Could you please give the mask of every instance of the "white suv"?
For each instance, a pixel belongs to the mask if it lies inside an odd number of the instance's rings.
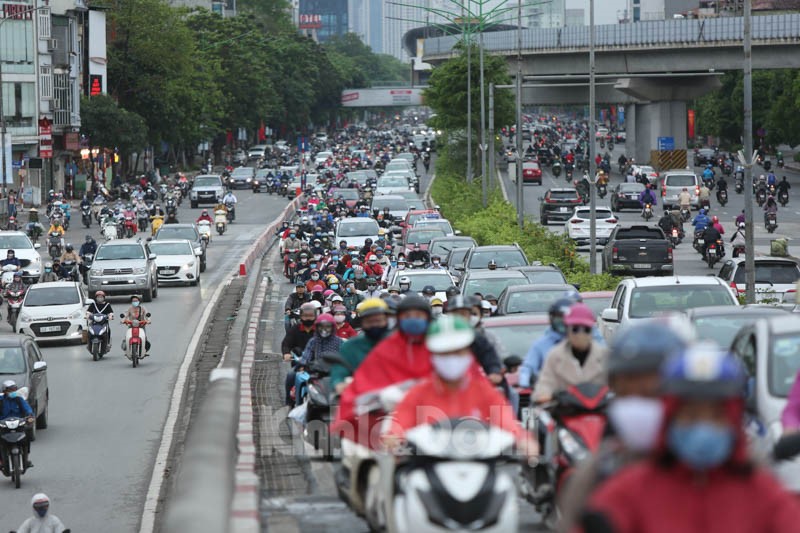
[[[794,303],[796,295],[796,284],[800,276],[800,266],[792,259],[765,256],[755,258],[755,280],[756,302],[767,302],[765,301]],[[745,293],[745,256],[740,256],[735,259],[729,259],[724,262],[718,277],[735,289],[740,294]]]
[[[694,209],[699,207],[699,196],[700,181],[696,174],[689,170],[671,170],[664,173],[662,183],[661,192],[663,205],[668,206],[678,206],[678,196],[685,187],[691,196],[691,205]]]

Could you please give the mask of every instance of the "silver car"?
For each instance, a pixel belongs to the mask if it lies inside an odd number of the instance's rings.
[[[225,193],[221,177],[218,175],[199,175],[194,180],[192,188],[190,192],[190,200],[191,208],[197,208],[199,204],[217,204],[221,201]]]
[[[115,240],[101,244],[98,248],[88,275],[88,289],[93,299],[95,293],[100,290],[110,295],[123,294],[140,294],[146,303],[158,296],[158,283],[156,261],[156,254],[151,253],[148,244],[132,240]]]

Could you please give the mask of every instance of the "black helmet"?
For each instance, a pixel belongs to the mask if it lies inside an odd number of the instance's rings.
[[[616,374],[658,372],[665,360],[669,357],[684,350],[688,345],[676,331],[660,322],[647,322],[634,325],[617,332],[609,349],[608,374]]]
[[[68,243],[69,244],[66,244],[65,248],[67,252],[72,252],[74,249],[72,244]]]
[[[452,285],[446,289],[445,293],[448,300],[460,294],[460,291],[458,287],[454,285]]]
[[[418,310],[426,312],[430,318],[431,314],[431,309],[429,301],[427,299],[415,294],[410,294],[404,298],[397,306],[397,313],[399,314],[411,310]]]
[[[90,235],[86,235],[85,240],[88,243],[93,242],[94,240],[92,236]]]
[[[459,294],[447,300],[447,311],[449,312],[462,309],[471,309],[472,305],[473,304],[469,301],[473,298],[471,297],[464,296]]]
[[[436,291],[434,287],[430,285],[427,285],[423,288],[422,293],[424,295],[433,295],[437,292]]]

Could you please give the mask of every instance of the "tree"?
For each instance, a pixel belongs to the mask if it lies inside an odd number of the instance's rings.
[[[342,36],[333,37],[325,45],[325,49],[349,58],[358,69],[362,72],[370,84],[377,81],[410,81],[410,67],[392,56],[385,54],[376,54],[355,33],[348,33]],[[355,88],[366,87],[367,85],[351,86]]]
[[[139,150],[147,144],[147,129],[144,119],[136,113],[128,111],[118,106],[116,102],[108,95],[99,95],[91,97],[81,97],[81,133],[89,138],[90,147],[101,147],[111,149],[117,149],[124,162],[132,152]]]

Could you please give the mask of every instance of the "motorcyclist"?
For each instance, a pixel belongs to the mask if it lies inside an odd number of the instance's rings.
[[[592,496],[580,519],[584,533],[614,532],[619,533],[655,533],[667,529],[686,533],[737,531],[754,531],[775,533],[795,530],[800,519],[800,511],[795,498],[780,485],[766,469],[751,460],[748,450],[748,440],[744,432],[745,375],[735,357],[709,345],[697,345],[670,359],[662,368],[663,412],[655,448],[648,458],[625,468],[602,484]]]
[[[706,227],[711,224],[711,220],[707,215],[705,209],[700,209],[697,215],[692,222],[695,230],[695,233],[699,233],[705,231]]]
[[[460,316],[444,315],[432,323],[424,341],[431,355],[430,365],[433,370],[430,375],[408,391],[393,413],[391,425],[383,435],[384,442],[391,449],[399,445],[406,431],[420,424],[465,417],[476,418],[514,434],[519,450],[529,456],[538,456],[538,444],[518,422],[511,406],[489,381],[485,380],[476,372],[475,333],[471,326]]]
[[[301,399],[298,395],[299,388],[297,378],[297,373],[304,371],[314,360],[321,359],[322,354],[329,353],[339,353],[343,340],[334,334],[335,326],[334,317],[328,313],[322,313],[316,319],[314,323],[314,333],[304,348],[301,356],[294,369],[287,372],[286,381],[286,386],[289,388],[287,392],[291,397],[291,387],[295,387],[295,396],[294,400],[296,404]]]
[[[737,215],[736,219],[735,220],[736,225],[738,226],[745,223],[745,211],[746,210],[742,209],[741,213]]]
[[[774,214],[777,215],[778,210],[778,206],[774,196],[769,195],[766,202],[763,208],[765,225],[767,221],[770,214]]]
[[[56,219],[57,220],[53,220],[48,230],[48,235],[55,233],[59,233],[59,236],[63,238],[65,232],[60,220]]]
[[[22,273],[18,271],[14,273],[12,282],[5,287],[5,291],[4,295],[7,299],[9,292],[16,292],[20,291],[24,292],[27,288],[27,285],[23,282]]]
[[[345,306],[341,297],[337,295],[338,301],[334,302],[331,307],[331,312],[334,318],[335,324],[335,335],[345,341],[356,336],[358,334],[348,320],[349,313],[347,307]]]
[[[18,269],[21,268],[21,262],[15,255],[15,251],[12,249],[7,250],[7,256],[5,260],[0,261],[0,267],[4,267],[10,265],[16,266]]]
[[[687,188],[683,188],[681,192],[679,193],[678,198],[678,202],[681,210],[691,210],[691,194],[689,193]]]
[[[59,280],[59,275],[54,271],[53,262],[47,262],[44,266],[42,276],[41,274],[40,282],[53,282]]]
[[[314,325],[317,315],[315,305],[309,302],[301,305],[300,310],[300,318],[299,322],[288,330],[281,344],[284,361],[288,362],[293,360],[292,352],[302,352],[314,334]],[[294,378],[290,381],[287,377],[285,395],[285,401],[286,405],[292,405],[293,401],[290,395],[291,387],[294,383]]]
[[[437,254],[432,254],[431,257],[431,263],[427,267],[427,269],[434,270],[447,270],[441,263],[441,257]]]
[[[151,322],[147,316],[148,312],[145,307],[141,305],[141,301],[139,295],[133,295],[130,300],[131,306],[126,311],[121,323],[125,324],[129,324],[134,320],[138,320],[140,329],[145,329],[145,326]],[[149,335],[145,335],[145,352],[141,357],[148,357],[151,344]]]
[[[786,195],[788,198],[788,192],[791,187],[788,181],[786,176],[783,176],[781,180],[777,185],[777,191],[779,199],[782,195]]]
[[[642,215],[644,214],[644,210],[647,204],[650,204],[653,208],[656,204],[656,196],[651,189],[650,184],[647,184],[644,190],[640,193],[639,198],[639,202],[642,209]]]
[[[48,513],[50,505],[50,500],[46,494],[42,493],[37,493],[32,497],[31,504],[33,508],[34,515],[23,522],[16,530],[17,533],[62,533],[67,530],[59,518],[52,514]]]
[[[429,253],[426,250],[422,250],[418,243],[414,245],[412,251],[408,253],[406,260],[413,265],[416,262],[421,262],[425,264],[429,263],[430,259]]]
[[[97,244],[94,238],[90,235],[86,235],[84,243],[80,246],[79,255],[83,258],[89,255],[95,255],[97,248]]]
[[[698,201],[700,206],[707,209],[710,205],[710,190],[704,181],[700,186],[698,190]]]
[[[711,164],[708,164],[704,170],[702,176],[703,183],[706,184],[714,180],[714,173],[713,168]]]
[[[717,228],[715,224],[711,223],[704,229],[703,236],[704,243],[702,251],[703,258],[705,256],[708,248],[710,244],[716,243],[722,240],[722,236],[720,232]],[[724,256],[724,251],[720,250]]]
[[[608,349],[592,339],[592,333],[596,320],[593,311],[585,303],[574,303],[565,313],[563,319],[566,330],[566,339],[554,346],[547,356],[531,397],[540,402],[550,401],[554,393],[571,385],[586,382],[605,384],[606,380],[605,371]]]
[[[210,215],[207,209],[203,209],[199,217],[197,218],[196,223],[200,223],[202,221],[206,221],[213,225],[214,221],[213,219]]]
[[[87,318],[94,314],[102,314],[107,316],[109,321],[114,320],[114,313],[111,304],[106,299],[106,295],[104,291],[97,291],[92,302],[87,305]],[[106,350],[110,352],[111,334],[111,327],[106,327]]]
[[[362,295],[367,299],[374,298],[380,298],[382,292],[379,287],[377,279],[373,276],[369,276],[366,281],[367,287],[365,291],[362,291]]]
[[[727,191],[727,187],[728,185],[724,174],[722,174],[719,178],[716,183],[716,186],[718,191],[717,195],[721,191]]]
[[[777,184],[777,178],[774,172],[770,171],[767,176],[767,186],[770,187],[775,187]]]
[[[482,333],[475,331],[474,339],[471,345],[471,349],[490,382],[496,385],[502,383],[502,365],[497,351],[491,341]],[[447,314],[458,315],[472,327],[476,327],[480,321],[479,300],[473,296],[458,295],[448,300]]]
[[[236,197],[231,190],[228,190],[222,200],[222,203],[227,207],[230,212],[232,222],[235,219],[235,207],[238,201]]]
[[[672,216],[671,211],[667,208],[665,208],[663,216],[659,220],[657,224],[662,230],[667,238],[671,236],[674,225],[674,220]]]
[[[7,380],[3,382],[2,393],[2,398],[0,398],[0,421],[13,417],[16,418],[25,418],[29,428],[35,423],[34,413],[30,405],[18,392],[17,384],[12,380]],[[24,453],[25,469],[30,468],[34,465],[30,460],[30,435],[26,443]]]
[[[310,301],[310,297],[305,284],[301,281],[297,281],[295,284],[295,292],[291,293],[287,298],[284,305],[285,314],[288,315],[293,311],[300,308],[306,302]]]

